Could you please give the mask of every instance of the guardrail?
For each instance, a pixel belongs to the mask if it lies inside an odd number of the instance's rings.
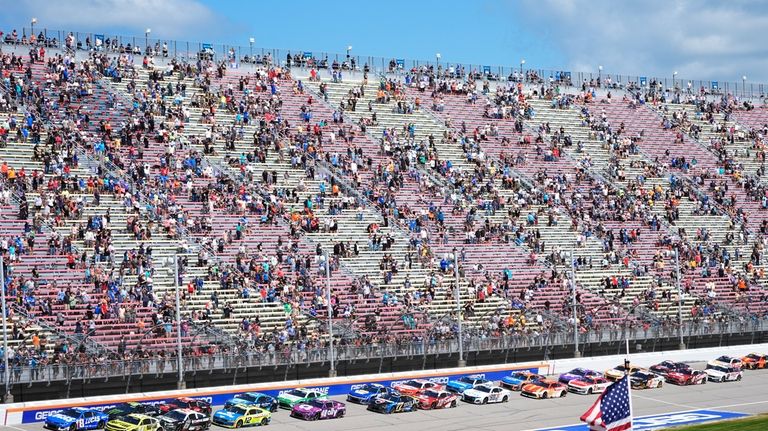
[[[15,40],[11,38],[11,33],[6,31],[0,44],[29,46],[33,34],[35,45],[70,51],[103,51],[115,53],[127,52],[134,55],[195,60],[201,57],[230,62],[236,66],[240,64],[259,64],[283,66],[313,67],[332,70],[357,70],[375,73],[403,73],[423,67],[431,67],[442,75],[453,78],[461,78],[471,75],[476,79],[487,79],[497,81],[511,81],[542,82],[552,80],[564,86],[580,86],[584,83],[591,83],[610,88],[648,88],[654,85],[665,89],[690,90],[696,93],[704,90],[709,94],[730,94],[747,98],[763,98],[768,88],[765,83],[747,83],[746,77],[730,81],[693,79],[678,77],[676,72],[664,77],[639,74],[624,74],[604,72],[600,66],[596,72],[557,70],[527,66],[523,58],[517,65],[491,65],[444,61],[437,53],[434,60],[405,59],[397,56],[389,57],[365,56],[353,54],[351,46],[339,51],[310,51],[293,49],[256,47],[254,39],[247,45],[181,41],[164,38],[151,38],[149,32],[142,36],[135,36],[38,28],[21,27]]]

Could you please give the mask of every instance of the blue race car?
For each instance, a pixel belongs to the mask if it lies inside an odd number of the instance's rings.
[[[398,393],[390,393],[376,398],[368,405],[367,409],[375,412],[387,414],[402,412],[412,412],[417,410],[419,402],[416,398],[406,395],[402,395]]]
[[[237,405],[255,406],[273,412],[277,411],[278,405],[276,398],[268,395],[256,392],[246,392],[248,393],[239,394],[226,401],[224,408]]]
[[[394,390],[388,387],[386,387],[380,384],[372,383],[367,383],[350,391],[347,397],[347,401],[359,404],[368,404],[378,397],[384,395],[389,394],[394,392]]]
[[[78,407],[74,407],[65,409],[46,418],[44,426],[45,429],[56,431],[77,431],[99,429],[103,429],[109,419],[109,415],[97,410]]]
[[[447,384],[447,389],[448,391],[461,394],[466,390],[475,388],[475,387],[489,382],[489,380],[482,378],[474,377],[468,376],[470,377],[462,377],[456,380],[450,380]]]
[[[517,371],[508,376],[503,377],[500,382],[500,386],[506,389],[517,391],[520,391],[523,385],[544,379],[544,376],[538,375],[526,370]]]

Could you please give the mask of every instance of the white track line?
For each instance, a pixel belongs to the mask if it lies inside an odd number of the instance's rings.
[[[680,407],[693,410],[698,410],[703,408],[697,407],[689,405],[676,403],[648,397],[643,396],[634,394],[632,394],[632,398],[638,398],[659,403]]]

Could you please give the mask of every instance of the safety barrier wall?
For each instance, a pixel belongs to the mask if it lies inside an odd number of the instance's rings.
[[[5,406],[0,406],[0,416],[3,425],[17,425],[44,421],[46,417],[69,407],[77,406],[103,410],[114,407],[118,403],[132,401],[159,403],[178,397],[187,397],[206,400],[215,406],[223,404],[236,394],[247,392],[261,392],[275,397],[284,391],[300,387],[317,389],[330,395],[345,395],[359,385],[370,382],[393,386],[405,380],[419,378],[444,383],[451,379],[467,376],[479,376],[491,380],[499,380],[513,371],[528,370],[538,373],[546,372],[549,365],[545,362],[533,362],[528,363],[446,369],[414,372],[404,372],[385,374],[364,375],[352,377],[311,379],[259,384],[218,387],[199,389],[94,397],[9,404]]]

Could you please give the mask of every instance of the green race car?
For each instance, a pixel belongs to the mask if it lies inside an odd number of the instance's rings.
[[[125,416],[121,416],[108,421],[104,430],[111,431],[156,431],[160,430],[160,425],[158,419],[142,414],[133,413]]]
[[[323,399],[327,398],[326,394],[316,389],[297,388],[280,393],[277,398],[279,408],[292,409],[297,404],[302,403],[306,403],[314,399],[322,398]]]

